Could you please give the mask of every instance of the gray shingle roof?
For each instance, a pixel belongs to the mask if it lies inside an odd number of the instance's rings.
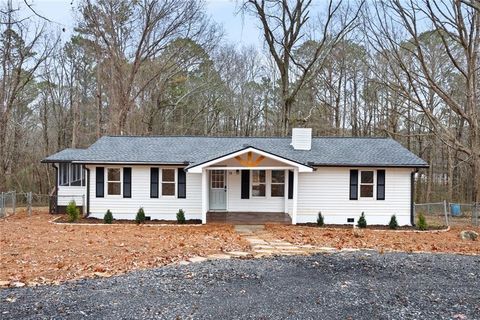
[[[310,151],[294,150],[290,144],[292,138],[236,137],[210,137],[176,136],[137,137],[129,136],[104,136],[98,140],[87,149],[66,149],[43,160],[45,162],[70,161],[96,163],[110,162],[115,163],[144,163],[167,164],[180,164],[187,163],[192,166],[232,153],[250,146],[281,157],[307,165],[316,166],[380,166],[403,167],[425,167],[427,163],[409,151],[393,139],[387,138],[354,138],[332,137],[313,137],[312,142],[312,147]]]

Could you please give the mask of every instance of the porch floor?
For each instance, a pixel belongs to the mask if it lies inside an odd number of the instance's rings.
[[[289,215],[285,213],[281,212],[215,212],[209,211],[207,214],[207,223],[222,223],[229,224],[246,225],[269,224],[291,224],[291,219]]]

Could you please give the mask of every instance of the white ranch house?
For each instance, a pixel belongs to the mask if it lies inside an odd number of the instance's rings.
[[[414,174],[419,168],[428,166],[424,161],[390,138],[312,137],[312,129],[292,129],[292,138],[169,136],[144,137],[136,136],[104,136],[86,149],[66,149],[46,158],[42,162],[51,163],[58,174],[52,211],[62,212],[70,200],[75,200],[89,217],[102,218],[109,208],[115,219],[134,219],[138,209],[142,206],[150,219],[175,220],[177,210],[184,209],[187,219],[198,219],[205,223],[224,217],[242,213],[253,223],[268,221],[266,217],[281,216],[284,222],[295,224],[316,221],[319,211],[324,215],[326,224],[353,224],[364,211],[369,224],[387,224],[394,213],[400,225],[412,225]]]

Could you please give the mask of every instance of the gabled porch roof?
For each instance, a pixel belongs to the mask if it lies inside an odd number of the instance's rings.
[[[293,160],[285,158],[263,150],[250,146],[228,153],[222,156],[207,160],[201,163],[189,165],[185,170],[191,173],[201,173],[203,169],[210,167],[213,169],[228,169],[232,170],[241,169],[253,169],[258,167],[251,165],[240,165],[240,163],[238,167],[227,166],[229,167],[214,166],[226,160],[238,157],[239,156],[253,152],[263,157],[269,158],[273,160],[277,161],[285,165],[285,167],[290,167],[297,168],[299,172],[312,172],[313,168]],[[279,167],[260,167],[263,169],[270,169],[277,168]]]

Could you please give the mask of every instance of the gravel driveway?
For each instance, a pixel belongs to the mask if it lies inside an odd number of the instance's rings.
[[[68,318],[79,319],[163,319],[359,319],[480,319],[480,257],[442,254],[415,254],[397,253],[381,254],[363,251],[350,253],[321,254],[313,256],[296,256],[249,260],[222,260],[179,266],[171,266],[153,270],[135,272],[111,278],[82,280],[57,286],[0,290],[0,319]]]

